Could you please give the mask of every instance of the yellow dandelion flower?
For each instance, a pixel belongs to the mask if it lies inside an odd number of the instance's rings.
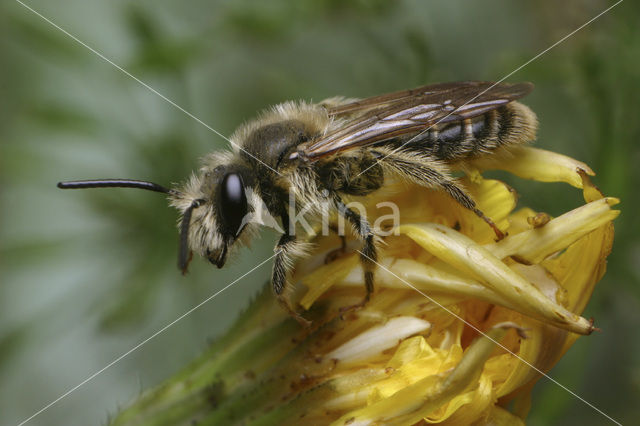
[[[401,209],[401,224],[384,240],[376,273],[376,292],[366,308],[339,316],[339,310],[362,299],[362,272],[356,250],[325,264],[326,254],[340,244],[336,235],[317,238],[317,255],[297,264],[294,280],[300,284],[298,301],[313,325],[306,330],[281,310],[266,289],[257,298],[230,331],[183,371],[158,388],[147,392],[114,419],[112,424],[188,424],[256,424],[412,425],[416,423],[522,425],[531,405],[529,395],[534,383],[560,359],[579,336],[593,332],[592,322],[580,316],[603,273],[614,234],[612,222],[619,212],[611,208],[619,200],[603,196],[588,179],[594,173],[584,164],[559,154],[528,147],[511,149],[509,162],[492,155],[469,164],[462,182],[486,214],[508,235],[496,243],[493,231],[480,219],[440,193],[403,183],[365,201],[372,206],[381,201],[392,201]],[[516,193],[504,183],[481,177],[482,170],[503,169],[521,177],[546,182],[562,181],[582,190],[586,204],[554,218],[526,207],[515,211]]]

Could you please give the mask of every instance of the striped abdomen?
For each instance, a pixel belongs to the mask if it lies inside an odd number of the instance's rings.
[[[476,117],[459,121],[434,125],[428,130],[416,137],[411,142],[407,143],[408,137],[399,143],[405,143],[404,148],[423,152],[441,160],[453,161],[475,156],[490,152],[502,146],[526,143],[534,139],[537,127],[537,119],[535,114],[526,106],[517,102],[513,102]]]

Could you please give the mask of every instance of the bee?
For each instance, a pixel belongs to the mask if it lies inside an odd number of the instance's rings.
[[[238,128],[230,138],[233,150],[205,155],[200,170],[181,187],[170,189],[152,182],[117,179],[59,182],[59,188],[129,187],[167,193],[171,205],[180,211],[179,229],[180,239],[178,263],[184,274],[194,251],[221,269],[237,242],[250,240],[260,225],[246,218],[260,210],[270,219],[280,223],[283,232],[276,245],[271,280],[273,291],[284,308],[301,322],[306,322],[291,305],[289,277],[294,259],[304,255],[307,242],[297,236],[288,209],[292,201],[304,205],[317,205],[328,198],[333,213],[347,221],[362,244],[360,255],[366,293],[357,307],[365,305],[374,291],[374,273],[377,260],[376,235],[366,217],[345,205],[343,197],[367,195],[383,187],[386,177],[395,176],[432,189],[443,191],[462,206],[472,211],[492,227],[499,240],[504,235],[449,173],[453,166],[478,157],[493,154],[499,149],[533,141],[537,127],[537,117],[528,107],[516,101],[534,89],[531,83],[499,83],[467,81],[435,84],[359,100],[336,97],[315,104],[304,102],[286,102],[275,106]]]

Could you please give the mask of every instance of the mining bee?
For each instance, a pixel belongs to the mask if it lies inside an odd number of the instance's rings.
[[[291,305],[287,281],[294,258],[303,255],[306,242],[291,229],[288,207],[292,199],[301,205],[314,205],[328,198],[334,214],[351,224],[354,234],[362,243],[361,255],[366,293],[359,307],[368,301],[374,289],[374,270],[377,257],[376,235],[366,218],[346,205],[342,196],[364,196],[383,187],[386,177],[392,175],[446,193],[463,206],[476,214],[494,229],[498,239],[504,237],[496,225],[477,208],[475,202],[449,175],[452,165],[493,153],[500,149],[534,140],[537,124],[536,116],[528,107],[515,101],[529,93],[534,86],[530,83],[498,83],[470,81],[436,84],[359,100],[335,97],[316,104],[304,102],[286,102],[275,106],[238,128],[230,138],[234,148],[230,151],[213,153],[204,157],[202,168],[181,187],[172,190],[151,182],[118,179],[60,182],[59,188],[130,187],[167,193],[171,204],[181,212],[179,259],[179,268],[185,273],[193,251],[219,268],[223,266],[232,247],[255,234],[258,220],[245,220],[260,209],[273,221],[279,221],[283,233],[276,244],[271,282],[274,293],[285,308],[300,321],[304,322]]]

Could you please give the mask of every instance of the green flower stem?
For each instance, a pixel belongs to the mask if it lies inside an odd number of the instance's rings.
[[[341,361],[333,357],[320,356],[330,352],[374,325],[387,323],[384,316],[357,316],[337,317],[336,305],[319,301],[304,316],[312,321],[312,328],[304,329],[274,301],[269,289],[266,287],[225,335],[214,343],[192,363],[159,386],[146,392],[113,419],[112,426],[190,424],[195,421],[200,425],[235,424],[282,424],[283,420],[305,416],[322,416],[324,412],[307,413],[310,407],[317,407],[320,400],[326,401],[338,397],[375,377],[384,377],[384,369],[373,371],[363,370],[338,379],[328,379]]]
[[[351,330],[361,330],[371,323],[371,318],[335,318],[325,323],[328,318],[322,316],[331,311],[322,303],[318,303],[313,306],[316,309],[313,324],[324,324],[303,339],[299,339],[295,347],[288,347],[289,352],[278,359],[270,359],[272,366],[258,378],[237,389],[231,394],[225,395],[225,399],[206,417],[202,419],[202,424],[228,424],[232,422],[240,422],[244,424],[256,420],[260,424],[264,424],[261,419],[266,413],[277,412],[273,415],[266,415],[266,419],[284,417],[304,413],[308,405],[299,403],[299,398],[292,398],[304,391],[320,384],[334,369],[338,360],[318,357],[318,353],[325,352],[327,347],[332,347],[332,342],[341,336],[341,331],[347,328]],[[321,396],[317,393],[311,398],[317,402]],[[326,390],[318,390],[323,394],[322,398],[326,398]],[[288,407],[280,412],[278,407]],[[276,425],[281,422],[274,420]],[[292,399],[289,405],[285,404]]]
[[[163,425],[187,423],[204,418],[224,402],[233,398],[236,393],[244,393],[247,387],[252,386],[255,378],[293,349],[308,331],[301,328],[297,322],[287,316],[274,300],[267,287],[262,291],[225,335],[212,344],[204,353],[181,371],[156,388],[145,392],[127,408],[120,412],[112,421],[111,425]]]

